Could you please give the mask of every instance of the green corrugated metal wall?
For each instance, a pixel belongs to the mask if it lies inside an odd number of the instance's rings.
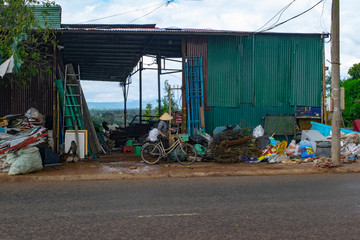
[[[238,123],[243,119],[251,126],[261,124],[263,117],[267,114],[295,114],[295,105],[317,107],[321,106],[322,57],[323,45],[320,34],[303,35],[297,34],[258,34],[246,36],[221,36],[209,37],[208,44],[208,106],[212,107],[211,111],[206,111],[206,127],[209,132],[217,126]]]
[[[57,5],[49,7],[38,6],[39,5],[35,6],[34,7],[35,18],[39,21],[40,26],[43,28],[45,28],[45,26],[49,27],[51,29],[56,29],[61,27],[61,7],[58,5]],[[47,11],[48,14],[44,14],[43,12],[44,10]],[[44,15],[46,17],[46,21],[44,18]],[[47,25],[45,24],[46,22],[47,24]]]
[[[276,107],[267,107],[261,106],[255,107],[251,104],[242,104],[236,108],[228,108],[214,107],[209,111],[205,111],[206,128],[206,132],[210,133],[218,126],[223,126],[226,124],[230,125],[235,124],[239,124],[243,127],[255,127],[260,124],[264,127],[264,118],[266,114],[294,114],[294,107],[289,104],[284,104],[280,106]]]
[[[290,103],[293,105],[308,106],[321,106],[322,77],[323,51],[323,40],[320,39],[320,36],[311,38],[306,36],[298,35],[292,37],[291,77],[292,83],[291,91],[292,95]]]
[[[217,37],[211,38],[211,40],[208,44],[208,50],[212,49],[211,50],[211,57],[208,57],[208,67],[211,72],[208,76],[210,78],[207,83],[211,83],[211,88],[208,92],[208,100],[207,104],[210,106],[235,107],[239,107],[239,91],[237,71],[238,67],[238,59],[237,42],[235,37],[227,36],[222,37]],[[226,79],[226,81],[222,81],[222,79]]]

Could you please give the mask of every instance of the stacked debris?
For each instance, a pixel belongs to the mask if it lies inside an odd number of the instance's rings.
[[[213,161],[219,163],[233,163],[246,161],[250,161],[256,158],[261,155],[261,149],[255,146],[250,144],[253,138],[250,128],[241,128],[237,125],[227,126],[221,131],[214,131],[214,140],[209,150],[213,156]]]
[[[42,161],[38,147],[48,147],[48,134],[47,129],[43,127],[45,117],[32,107],[23,115],[19,114],[13,115],[8,115],[0,118],[0,171],[9,171],[9,174],[16,174],[25,173],[37,170],[42,170],[38,166],[42,165]]]

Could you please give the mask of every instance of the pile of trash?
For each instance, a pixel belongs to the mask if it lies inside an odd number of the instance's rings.
[[[297,143],[292,139],[289,144],[286,140],[279,141],[274,138],[274,134],[271,136],[264,135],[264,130],[260,124],[249,133],[249,128],[241,128],[237,125],[229,127],[227,126],[220,131],[214,132],[214,141],[208,150],[213,156],[212,161],[220,163],[255,162],[284,163],[300,163],[313,162],[316,167],[333,167],[334,165],[331,161],[331,137],[325,137],[316,130],[306,130],[302,132],[302,140]],[[353,132],[348,134],[342,134],[341,141],[341,156],[344,164],[353,162],[360,157],[360,133]]]
[[[48,147],[48,133],[47,129],[43,127],[44,120],[44,116],[35,109],[31,108],[23,115],[19,114],[13,115],[8,115],[0,118],[0,171],[6,172],[10,175],[19,174],[23,174],[35,171],[38,171],[42,169],[42,161],[39,150],[36,146],[41,147]]]

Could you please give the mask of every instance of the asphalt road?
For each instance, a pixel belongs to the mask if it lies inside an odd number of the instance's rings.
[[[360,174],[348,174],[346,175],[313,175],[207,178],[135,180],[43,183],[22,183],[0,184],[0,239],[146,239],[323,239],[360,239]]]

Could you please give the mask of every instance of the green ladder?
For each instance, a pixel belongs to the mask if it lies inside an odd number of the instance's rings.
[[[82,98],[83,94],[82,89],[80,83],[80,66],[78,66],[78,71],[76,74],[71,64],[65,66],[64,82],[63,89],[64,89],[63,106],[63,127],[64,131],[67,130],[73,130],[77,128],[80,130],[84,128],[84,119],[83,115],[84,115]]]

